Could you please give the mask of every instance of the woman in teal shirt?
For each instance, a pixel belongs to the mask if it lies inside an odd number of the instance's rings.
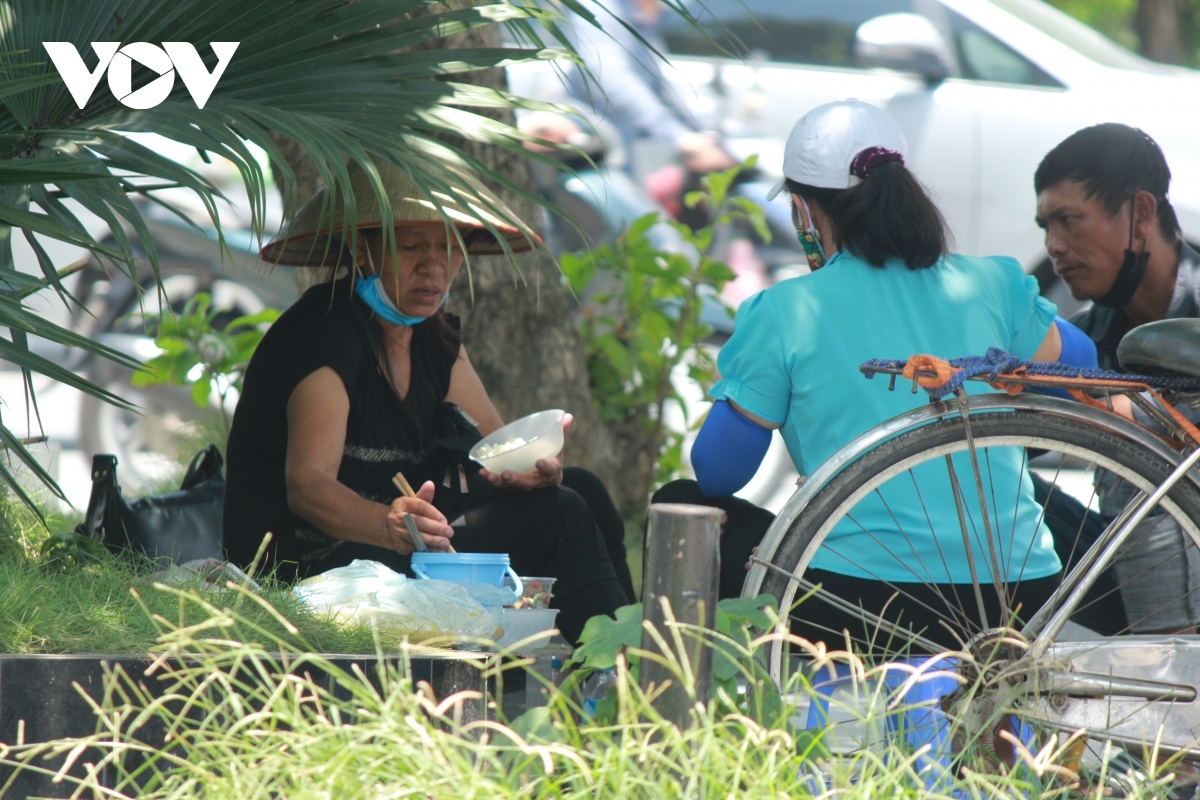
[[[943,216],[904,164],[906,145],[897,124],[881,109],[855,100],[815,108],[797,124],[785,148],[784,177],[771,196],[786,188],[813,274],[781,282],[744,302],[737,313],[734,333],[718,355],[722,379],[709,392],[715,404],[699,435],[692,456],[698,480],[673,482],[656,494],[655,502],[697,502],[724,507],[728,516],[722,543],[721,596],[739,595],[747,559],[773,520],[771,513],[731,496],[754,475],[775,429],[779,429],[800,474],[806,475],[864,431],[920,404],[920,398],[865,381],[857,367],[871,358],[904,358],[920,352],[947,358],[980,354],[995,346],[1024,359],[1057,361],[1063,346],[1053,304],[1039,296],[1037,283],[1012,258],[978,258],[949,254]],[[916,475],[921,491],[888,483],[882,497],[869,496],[827,538],[805,577],[859,607],[900,616],[927,636],[955,647],[956,641],[937,622],[953,585],[971,583],[967,553],[946,468],[931,464],[928,474]],[[1061,567],[1018,448],[989,450],[990,483],[998,496],[1020,498],[1013,508],[995,508],[998,530],[1015,532],[999,543],[1007,581],[1024,615],[1041,606],[1058,584]],[[852,623],[826,603],[808,602],[796,612],[808,630],[793,630],[812,639]],[[973,546],[975,563],[990,563],[982,541]],[[959,592],[965,611],[976,619],[971,592]],[[929,576],[917,583],[913,563],[922,563]],[[929,530],[923,537],[903,532]],[[981,383],[968,391],[988,391]]]

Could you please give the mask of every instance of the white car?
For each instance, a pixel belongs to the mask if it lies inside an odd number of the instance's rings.
[[[667,72],[700,121],[723,132],[741,156],[758,151],[763,169],[779,170],[783,143],[800,114],[822,103],[852,97],[881,105],[901,123],[911,148],[910,165],[933,192],[952,225],[958,252],[980,255],[1003,254],[1016,257],[1050,289],[1055,282],[1034,217],[1033,173],[1044,155],[1071,132],[1096,123],[1114,121],[1142,128],[1161,144],[1173,174],[1171,200],[1191,241],[1200,240],[1200,109],[1200,72],[1155,64],[1128,51],[1040,0],[704,0],[693,8],[718,44],[746,59],[725,54],[675,14],[664,14],[663,31],[672,68]],[[1070,306],[1069,295],[1058,286],[1047,293]]]
[[[1066,316],[1079,307],[1053,273],[1036,223],[1033,174],[1046,153],[1075,130],[1102,122],[1120,122],[1144,129],[1162,146],[1173,176],[1170,198],[1189,242],[1200,242],[1200,109],[1200,72],[1149,62],[1040,0],[683,0],[706,25],[706,37],[674,13],[663,14],[662,27],[669,65],[663,69],[702,126],[721,131],[727,146],[743,158],[758,153],[760,168],[778,178],[784,143],[799,116],[822,103],[853,97],[880,105],[900,122],[910,146],[909,164],[931,190],[953,229],[956,251],[976,255],[1010,255],[1021,261]],[[792,492],[795,473],[778,434],[762,469],[739,495],[776,511]],[[516,92],[553,101],[562,90],[553,72],[540,64],[508,70]],[[649,142],[643,155],[651,168],[663,155],[662,146]]]

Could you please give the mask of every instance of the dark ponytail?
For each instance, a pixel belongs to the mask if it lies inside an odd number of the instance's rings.
[[[833,223],[838,250],[847,250],[876,267],[883,267],[888,259],[902,259],[911,271],[931,267],[949,250],[949,235],[944,217],[912,173],[900,161],[886,161],[875,166],[861,183],[846,190],[815,187],[788,180],[787,189],[819,207]]]

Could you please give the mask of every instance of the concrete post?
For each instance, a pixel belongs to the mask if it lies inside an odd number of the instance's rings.
[[[683,634],[683,653],[677,651],[673,633],[666,625],[665,600],[677,622],[715,629],[720,567],[719,539],[723,510],[711,507],[676,504],[650,505],[642,596],[645,620],[653,626],[668,644],[668,656],[675,661],[686,659],[695,678],[696,699],[706,703],[712,694],[712,649],[693,636]],[[643,659],[640,668],[640,683],[643,690],[671,679],[672,685],[655,703],[657,712],[680,727],[690,724],[689,710],[695,702],[671,672],[657,664]],[[650,652],[663,652],[649,631],[643,630],[642,648]]]

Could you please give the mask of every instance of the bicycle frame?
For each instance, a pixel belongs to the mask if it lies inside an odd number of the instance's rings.
[[[1035,657],[1046,651],[1100,573],[1110,565],[1119,547],[1162,499],[1200,460],[1200,447],[1177,465],[1170,476],[1147,497],[1140,497],[1122,512],[1092,551],[1099,553],[1094,558],[1086,558],[1070,573],[1041,610],[1032,616],[1025,630],[1026,634],[1037,634],[1029,651]]]
[[[759,545],[758,559],[770,562],[786,533],[818,491],[851,463],[876,446],[909,430],[948,417],[957,416],[961,413],[956,399],[932,403],[891,419],[857,437],[829,458],[811,476],[803,477],[797,490],[780,511]],[[1015,410],[1040,412],[1089,424],[1139,445],[1156,454],[1173,467],[1178,466],[1183,457],[1154,434],[1130,421],[1111,413],[1076,402],[1037,395],[1009,395],[1002,392],[968,396],[970,412]],[[768,568],[754,562],[743,585],[742,597],[753,597],[759,594]],[[1187,478],[1200,487],[1200,477],[1189,474]]]
[[[1075,567],[1045,608],[1054,610],[1035,615],[1027,628],[1036,637],[1028,653],[1014,664],[1010,683],[992,689],[1009,697],[1024,696],[1024,714],[1055,728],[1104,730],[1107,737],[1133,745],[1153,744],[1167,751],[1186,751],[1200,756],[1200,707],[1194,707],[1200,675],[1200,640],[1158,636],[1129,636],[1101,641],[1055,643],[1054,638],[1098,574],[1106,568],[1120,544],[1180,479],[1200,486],[1200,479],[1191,468],[1200,460],[1200,449],[1182,455],[1151,432],[1118,415],[1074,401],[1041,396],[991,393],[935,402],[892,419],[868,431],[842,448],[803,481],[769,528],[743,586],[742,597],[758,596],[768,569],[761,561],[770,563],[787,532],[817,493],[847,466],[877,446],[909,430],[946,418],[979,412],[1034,411],[1091,425],[1153,452],[1173,468],[1172,475],[1150,494],[1131,503],[1094,549],[1096,555]]]

